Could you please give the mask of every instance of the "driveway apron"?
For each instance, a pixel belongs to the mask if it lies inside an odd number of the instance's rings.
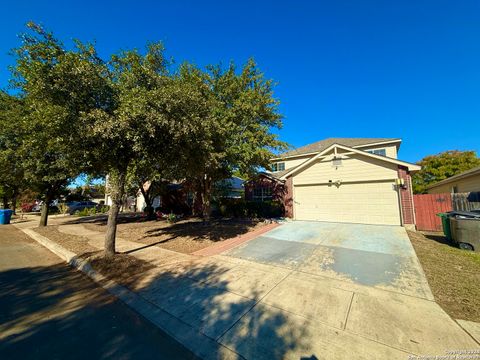
[[[257,238],[242,246],[232,249],[224,255],[291,268],[303,272],[330,277],[335,279],[397,292],[427,299],[433,299],[431,292],[408,236],[404,228],[397,226],[389,226],[358,224],[293,221],[273,230]]]

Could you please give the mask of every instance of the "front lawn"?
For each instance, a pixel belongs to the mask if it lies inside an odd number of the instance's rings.
[[[458,249],[447,242],[444,236],[437,234],[424,234],[417,232],[409,232],[409,236],[426,275],[434,296],[436,300],[439,304],[452,318],[480,322],[480,253],[476,253]]]
[[[207,247],[221,241],[241,235],[258,228],[266,225],[263,221],[243,219],[212,219],[207,225],[200,218],[192,218],[181,220],[172,224],[165,220],[155,221],[145,221],[140,218],[130,217],[124,217],[120,219],[117,230],[117,236],[126,240],[138,242],[147,245],[153,245],[170,250],[189,254]],[[106,217],[102,217],[92,222],[82,224],[87,228],[91,230],[106,232]]]

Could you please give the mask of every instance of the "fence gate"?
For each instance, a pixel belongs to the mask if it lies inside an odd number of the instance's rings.
[[[443,212],[452,211],[452,199],[451,194],[418,194],[413,196],[414,200],[416,223],[417,230],[428,231],[442,231],[441,218],[435,215],[438,213]]]

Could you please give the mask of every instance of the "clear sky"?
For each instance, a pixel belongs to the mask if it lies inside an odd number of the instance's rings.
[[[479,0],[385,1],[354,0],[350,1],[207,1],[101,1],[42,1],[2,0],[0,15],[0,87],[6,86],[9,76],[6,66],[13,62],[7,51],[19,44],[18,35],[28,20],[39,22],[67,43],[73,38],[89,41],[95,40],[101,55],[106,56],[123,48],[141,47],[148,41],[164,41],[168,53],[177,63],[188,60],[201,65],[221,62],[225,64],[232,60],[241,64],[253,56],[263,72],[278,83],[275,93],[281,102],[281,111],[285,118],[280,137],[296,147],[330,137],[399,137],[404,139],[399,153],[401,159],[414,162],[427,155],[453,149],[480,151],[480,4]]]

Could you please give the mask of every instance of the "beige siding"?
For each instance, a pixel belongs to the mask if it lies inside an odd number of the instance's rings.
[[[285,164],[285,169],[289,169],[297,166],[301,164],[313,156],[313,155],[309,156],[308,156],[300,158],[287,159],[283,161],[277,161],[280,162],[284,162]]]
[[[397,165],[388,163],[362,155],[352,155],[348,157],[344,156],[342,162],[342,166],[334,167],[330,157],[317,161],[305,169],[301,170],[298,174],[294,174],[293,181],[293,185],[318,184],[325,184],[332,180],[332,182],[339,180],[343,182],[356,182],[386,180],[393,180],[398,177],[397,172]]]
[[[453,187],[457,187],[457,192],[461,193],[470,192],[475,192],[480,191],[480,174],[477,174],[467,177],[445,184],[438,186],[428,190],[428,193],[432,194],[445,193],[451,193],[453,188]]]
[[[390,181],[384,182],[376,182],[345,184],[339,186],[331,185],[298,185],[294,187],[294,215],[297,220],[360,223],[390,225],[400,225],[400,212],[398,202],[398,194],[394,187],[394,183]]]
[[[382,148],[386,149],[386,156],[389,157],[397,159],[397,148],[395,145],[387,146],[383,145],[380,145],[372,147],[370,146],[358,148],[360,150],[366,151],[364,150],[382,149]]]

